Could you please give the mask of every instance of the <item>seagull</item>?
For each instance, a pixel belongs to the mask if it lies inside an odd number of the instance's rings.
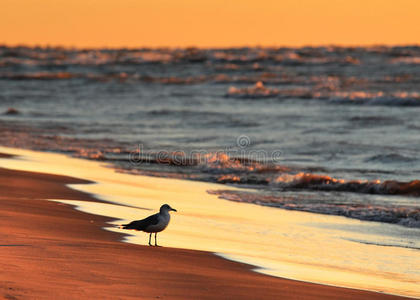
[[[152,233],[155,233],[155,246],[157,246],[157,233],[163,231],[168,225],[170,220],[170,216],[169,211],[173,211],[177,212],[177,210],[172,208],[167,204],[165,204],[160,207],[160,212],[141,220],[132,221],[131,223],[120,225],[120,229],[129,229],[139,231],[143,231],[149,233],[149,246],[152,246],[151,239]]]

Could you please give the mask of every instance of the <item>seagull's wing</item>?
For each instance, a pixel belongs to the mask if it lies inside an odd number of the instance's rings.
[[[132,223],[122,225],[121,229],[128,229],[143,230],[147,227],[151,225],[155,225],[159,223],[159,217],[158,219],[159,213],[156,214],[152,215],[144,219],[131,222]]]

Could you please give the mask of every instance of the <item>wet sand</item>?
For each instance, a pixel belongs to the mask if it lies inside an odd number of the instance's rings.
[[[89,183],[88,181],[69,177],[5,169],[0,169],[0,225],[2,238],[0,244],[0,290],[0,296],[9,299],[54,299],[58,298],[73,299],[224,299],[404,299],[402,297],[364,291],[313,284],[273,277],[253,272],[250,266],[226,260],[207,252],[161,247],[150,247],[119,242],[123,235],[101,229],[111,219],[76,211],[67,205],[44,200],[50,198],[89,201],[98,201],[90,195],[68,188],[64,184]]]

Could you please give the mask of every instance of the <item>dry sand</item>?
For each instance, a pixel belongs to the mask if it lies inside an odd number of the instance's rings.
[[[120,234],[101,229],[110,219],[77,211],[67,205],[44,200],[49,198],[97,201],[90,195],[70,189],[64,184],[89,182],[68,177],[4,169],[0,169],[0,298],[11,299],[167,299],[404,299],[401,297],[351,289],[334,287],[302,282],[267,276],[251,271],[251,266],[225,260],[208,252],[160,247],[153,247],[122,243]]]

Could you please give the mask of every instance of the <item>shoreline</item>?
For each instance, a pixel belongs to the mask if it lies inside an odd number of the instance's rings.
[[[169,287],[157,287],[148,281],[147,286],[136,287],[139,283],[130,276],[130,284],[123,284],[124,293],[133,293],[122,296],[117,293],[122,291],[121,286],[113,291],[116,297],[136,297],[134,293],[145,293],[151,297],[161,297],[173,299],[206,299],[239,297],[245,299],[255,299],[255,294],[260,299],[271,299],[279,297],[306,299],[325,299],[326,297],[339,299],[403,299],[403,297],[380,293],[317,284],[268,276],[251,271],[257,267],[224,259],[210,252],[165,247],[156,248],[119,242],[124,235],[102,229],[113,220],[103,216],[87,214],[66,205],[44,199],[69,199],[99,203],[102,202],[87,193],[74,190],[64,185],[72,184],[84,185],[90,181],[54,175],[0,169],[0,173],[6,183],[8,178],[13,178],[15,190],[10,192],[6,184],[0,187],[7,196],[2,198],[0,211],[14,212],[16,225],[11,228],[20,228],[24,232],[17,232],[22,236],[33,236],[34,231],[42,236],[42,246],[51,249],[57,255],[53,250],[69,250],[49,243],[53,240],[70,247],[71,251],[66,253],[82,259],[89,252],[94,263],[84,260],[82,266],[69,257],[63,258],[67,268],[63,280],[78,271],[67,271],[80,268],[78,272],[83,272],[83,267],[89,265],[90,272],[99,266],[102,278],[112,281],[115,271],[119,272],[129,267],[132,274],[164,278]],[[18,220],[20,212],[26,218],[30,216],[37,221],[35,228],[23,228]],[[17,261],[20,268],[38,267],[45,262],[49,263],[47,269],[55,267],[49,258],[37,253],[43,263],[27,266],[21,260]],[[27,240],[17,235],[10,244],[25,253],[29,247],[17,245],[27,245]],[[140,253],[147,257],[147,271],[141,266],[133,266],[129,258],[138,259]],[[89,290],[96,298],[100,292],[95,284],[87,282]],[[57,222],[57,215],[64,215],[66,220]],[[171,269],[170,274],[166,274],[162,265]],[[10,224],[0,221],[2,225],[10,229]],[[122,261],[128,265],[121,266],[114,261]],[[18,201],[21,211],[17,212],[15,206]],[[30,242],[36,244],[38,240],[31,237]],[[162,289],[168,294],[155,294]],[[23,287],[20,287],[21,296],[25,296]],[[32,278],[31,281],[40,281],[42,278]],[[172,261],[174,255],[181,261]],[[102,255],[102,260],[97,257],[98,252]],[[72,282],[80,284],[75,277]],[[192,293],[186,296],[182,291]],[[51,233],[51,225],[56,228]],[[1,281],[11,281],[3,277]],[[235,282],[227,283],[235,277]],[[41,280],[48,285],[48,280]],[[101,296],[110,297],[109,293]],[[108,263],[113,266],[105,267]],[[76,224],[77,230],[72,228]],[[40,293],[41,298],[46,296]],[[8,254],[13,256],[11,250]],[[145,282],[149,278],[143,278]]]

